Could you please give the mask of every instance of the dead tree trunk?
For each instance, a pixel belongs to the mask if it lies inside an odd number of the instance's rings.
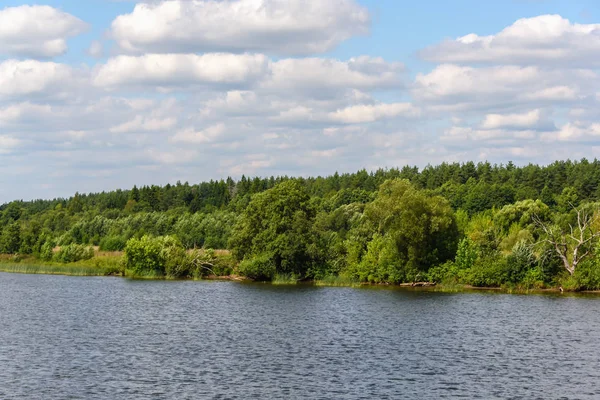
[[[581,261],[590,255],[591,251],[590,246],[594,239],[600,237],[600,231],[594,231],[591,226],[597,220],[597,214],[581,208],[577,209],[574,208],[577,214],[577,226],[569,225],[570,231],[566,232],[558,226],[545,223],[536,215],[533,216],[534,223],[544,231],[547,237],[540,241],[551,244],[563,263],[565,269],[572,275]]]

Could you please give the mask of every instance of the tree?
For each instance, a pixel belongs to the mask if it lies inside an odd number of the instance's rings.
[[[366,206],[365,215],[371,226],[373,234],[371,242],[367,246],[367,250],[358,268],[360,278],[369,277],[368,280],[395,282],[414,278],[421,273],[427,271],[430,267],[454,258],[458,237],[458,230],[452,209],[444,198],[430,195],[425,191],[418,190],[409,181],[397,179],[387,181],[382,184],[375,200]]]
[[[20,226],[18,222],[13,222],[7,226],[4,230],[0,239],[3,253],[15,254],[19,251],[21,244],[21,230]]]
[[[245,260],[248,270],[252,270],[255,276],[250,277],[271,278],[273,273],[295,274],[301,276],[305,276],[311,265],[315,261],[311,253],[311,248],[314,243],[312,228],[316,213],[310,202],[310,197],[303,186],[297,181],[290,180],[279,184],[273,188],[261,193],[255,194],[247,208],[240,218],[234,229],[230,242],[230,247],[235,257],[240,261]],[[260,263],[261,268],[247,264],[253,259]]]
[[[600,235],[600,231],[597,226],[599,216],[597,212],[592,212],[588,207],[572,208],[576,214],[576,224],[571,223],[568,230],[562,229],[561,225],[555,224],[551,225],[544,222],[539,216],[535,215],[533,217],[535,224],[545,233],[545,237],[540,241],[550,244],[558,255],[563,263],[564,268],[568,271],[570,275],[574,274],[580,262],[587,258],[591,253],[596,240]]]

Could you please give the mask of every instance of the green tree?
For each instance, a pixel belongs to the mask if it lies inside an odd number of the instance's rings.
[[[310,197],[303,186],[297,181],[287,181],[277,185],[273,188],[253,196],[250,203],[234,228],[230,242],[230,247],[235,257],[239,260],[245,260],[246,264],[251,263],[253,258],[259,261],[265,273],[257,273],[257,267],[250,268],[256,277],[269,278],[274,273],[294,274],[304,277],[314,261],[314,239],[312,228],[316,213],[310,202]]]
[[[19,222],[13,222],[7,226],[3,231],[2,235],[0,238],[0,243],[2,246],[2,252],[10,254],[15,254],[19,251],[21,244],[21,230]]]
[[[365,276],[365,270],[372,271],[366,275],[376,277],[376,280],[395,282],[415,279],[432,266],[446,261],[454,257],[458,238],[458,230],[452,209],[445,199],[417,189],[408,181],[396,179],[384,182],[379,189],[376,199],[365,208],[365,215],[375,234],[359,267],[361,278]]]

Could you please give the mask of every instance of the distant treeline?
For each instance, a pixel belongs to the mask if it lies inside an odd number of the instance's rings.
[[[600,288],[600,274],[596,265],[596,203],[600,198],[600,161],[559,161],[547,166],[479,163],[446,163],[436,166],[394,168],[310,178],[281,177],[228,179],[197,184],[180,183],[163,186],[151,186],[91,194],[76,194],[68,199],[14,201],[0,206],[0,253],[46,256],[52,246],[97,245],[104,250],[124,250],[129,239],[172,236],[183,248],[228,248],[240,262],[239,272],[260,279],[271,279],[282,274],[300,279],[328,279],[342,277],[349,280],[398,283],[419,280],[487,286],[512,285],[539,286],[564,284],[577,288]],[[568,271],[556,245],[563,249],[569,263],[574,262],[572,252],[577,245],[567,234],[572,226],[581,231],[580,255],[585,254],[575,271]],[[589,224],[579,228],[576,217],[588,216]]]

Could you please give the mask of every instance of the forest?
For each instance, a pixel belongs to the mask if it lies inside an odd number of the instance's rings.
[[[479,163],[444,163],[438,166],[393,168],[308,178],[281,177],[228,179],[195,184],[181,183],[89,194],[75,194],[67,199],[15,201],[0,206],[0,253],[13,255],[10,260],[18,261],[25,256],[48,262],[67,263],[93,258],[96,250],[121,254],[120,264],[123,274],[178,278],[200,278],[207,275],[235,274],[262,281],[317,281],[334,284],[357,283],[382,283],[391,284],[429,282],[450,286],[455,285],[536,289],[561,287],[565,290],[600,290],[600,161],[558,161],[545,166]]]

